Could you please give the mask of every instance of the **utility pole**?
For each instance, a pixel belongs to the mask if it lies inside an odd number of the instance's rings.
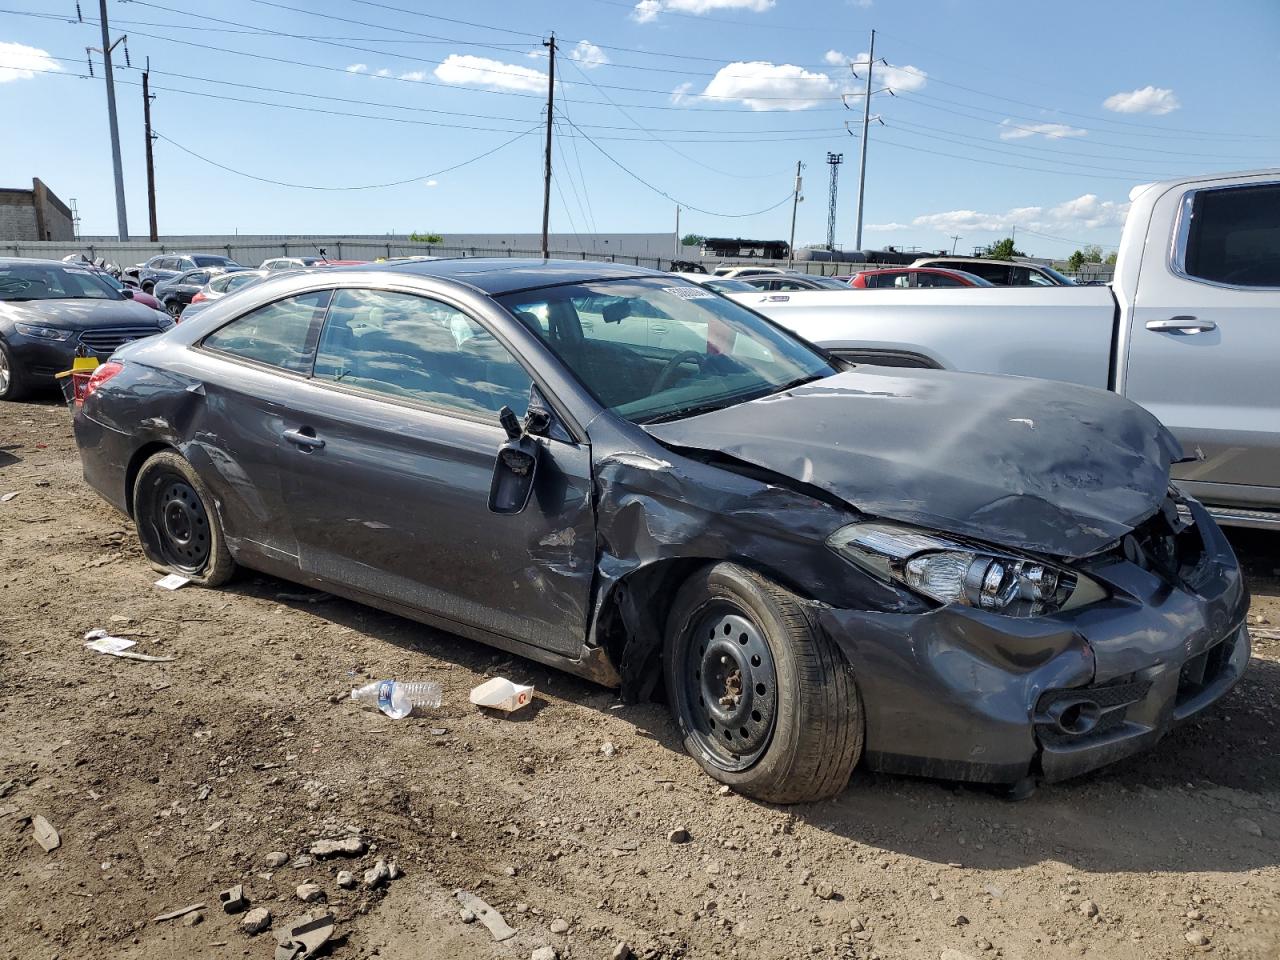
[[[679,259],[681,251],[680,230],[680,218],[681,208],[678,203],[675,208],[675,226],[673,259]]]
[[[871,33],[867,69],[860,150],[859,177],[855,234],[855,249],[862,250],[863,213],[867,148],[870,117],[870,108],[872,93],[872,79],[875,61],[874,47],[875,41],[875,29]]]
[[[101,30],[103,47],[97,51],[103,55],[107,98],[109,123],[112,151],[118,230],[118,239],[126,242],[129,238],[115,95],[112,61],[112,52],[117,44],[125,41],[128,37],[124,36],[111,43],[108,23],[107,0],[99,0]],[[92,52],[96,48],[87,48]]]
[[[950,237],[953,241],[953,246],[951,252],[952,255],[955,255],[955,251],[959,240],[964,238],[959,235],[951,235]]]
[[[793,189],[793,205],[788,253],[788,270],[794,265],[794,246],[798,204],[802,198],[800,194],[802,183],[801,172],[803,168],[803,161],[798,161]]]
[[[150,108],[152,97],[149,93],[149,56],[146,67],[142,75],[142,86],[144,105],[145,148],[149,218],[149,238],[152,243],[158,241],[158,233],[153,155],[153,146],[154,134],[152,133]]]
[[[843,161],[843,154],[828,152],[826,161],[830,166],[829,206],[826,246],[828,250],[834,252],[835,230],[837,207],[838,168]]]
[[[544,191],[541,247],[544,260],[549,256],[548,232],[552,174],[552,127],[554,116],[554,97],[556,41],[553,31],[548,41],[544,41],[544,46],[549,49],[549,76],[547,106]]]

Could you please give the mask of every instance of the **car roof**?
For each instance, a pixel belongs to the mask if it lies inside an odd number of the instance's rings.
[[[459,258],[423,261],[397,262],[330,268],[330,272],[374,272],[438,278],[466,285],[491,296],[495,296],[547,286],[604,280],[644,277],[672,277],[672,274],[633,265],[606,262],[505,258]]]

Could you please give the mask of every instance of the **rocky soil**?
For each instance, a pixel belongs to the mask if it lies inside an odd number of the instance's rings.
[[[0,958],[273,957],[276,930],[304,915],[333,914],[333,958],[418,958],[818,957],[907,960],[982,958],[1276,958],[1280,949],[1280,536],[1233,533],[1254,589],[1255,655],[1248,677],[1226,701],[1146,755],[1015,804],[978,788],[857,772],[845,793],[828,803],[775,809],[719,789],[680,749],[663,705],[622,706],[609,691],[410,622],[247,573],[223,590],[158,590],[129,525],[83,485],[64,406],[0,403],[0,497],[0,564]],[[446,703],[431,715],[396,722],[345,700],[351,686],[386,676],[442,682]],[[467,704],[467,691],[492,674],[537,684],[536,704],[511,718],[485,715]],[[171,661],[122,660],[86,650],[81,636],[95,626],[137,641],[134,651]],[[517,932],[499,942],[495,917],[459,904],[457,889],[476,895]],[[245,910],[225,913],[218,894],[241,885]],[[202,908],[165,921],[155,918],[199,903]]]

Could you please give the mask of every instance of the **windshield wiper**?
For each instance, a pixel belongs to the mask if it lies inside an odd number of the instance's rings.
[[[727,401],[693,405],[682,407],[646,418],[637,422],[641,424],[655,424],[694,416],[719,410],[738,402],[738,397]]]
[[[812,374],[797,378],[789,382],[774,388],[770,388],[768,392],[757,396],[767,396],[793,389],[824,378],[825,374]]]

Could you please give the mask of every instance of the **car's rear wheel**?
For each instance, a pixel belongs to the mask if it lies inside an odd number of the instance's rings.
[[[154,290],[154,283],[150,281],[144,281],[141,285],[142,291],[148,294],[153,294]]]
[[[211,493],[190,464],[176,452],[163,451],[146,460],[138,474],[133,491],[133,512],[144,553],[158,570],[180,574],[201,585],[216,586],[226,582],[235,571],[235,564],[229,552]]]
[[[25,373],[14,357],[8,345],[0,340],[0,400],[6,400],[10,401],[22,399],[29,393],[29,386],[26,381]]]
[[[669,700],[686,749],[712,777],[753,798],[776,803],[805,802],[833,796],[844,788],[862,752],[864,718],[853,674],[838,647],[822,632],[796,596],[753,571],[731,563],[719,563],[693,575],[678,591],[668,618],[664,665]]]

